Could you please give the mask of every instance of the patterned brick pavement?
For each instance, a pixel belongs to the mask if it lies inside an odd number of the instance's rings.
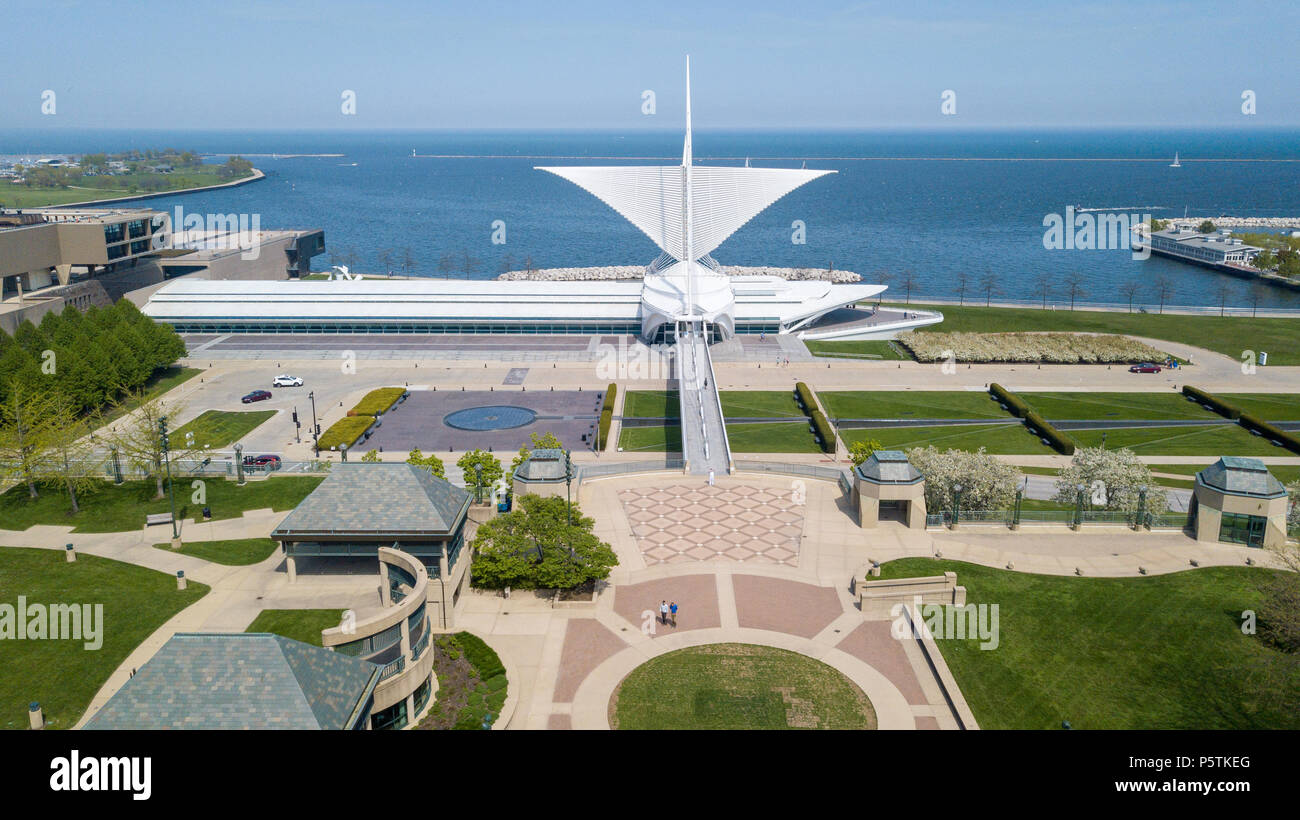
[[[795,566],[798,562],[804,515],[803,505],[797,504],[789,490],[740,485],[727,487],[674,485],[667,487],[630,488],[619,491],[618,495],[647,565],[723,559]]]

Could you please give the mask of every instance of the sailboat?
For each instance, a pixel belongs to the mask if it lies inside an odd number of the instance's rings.
[[[1179,160],[1179,155],[1177,151],[1176,152],[1174,160],[1169,167],[1176,168],[1182,167]]]

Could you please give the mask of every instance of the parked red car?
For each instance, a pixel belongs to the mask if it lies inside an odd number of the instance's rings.
[[[1160,373],[1162,369],[1160,366],[1153,363],[1142,363],[1133,365],[1129,368],[1129,372],[1134,373]]]
[[[260,455],[256,456],[244,456],[243,463],[246,468],[260,468],[268,471],[278,470],[282,465],[282,461],[280,457],[275,455]]]
[[[272,397],[272,392],[265,390],[256,390],[242,397],[241,402],[246,404],[273,398]]]

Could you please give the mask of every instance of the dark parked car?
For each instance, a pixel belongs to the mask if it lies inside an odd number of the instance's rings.
[[[243,463],[246,468],[258,469],[262,469],[269,472],[280,469],[282,465],[282,461],[280,457],[275,455],[260,455],[256,456],[244,456]]]
[[[1161,373],[1161,367],[1153,363],[1141,363],[1133,365],[1129,368],[1129,372],[1134,373]]]
[[[241,402],[246,404],[268,399],[272,398],[272,392],[265,390],[256,390],[242,397]]]

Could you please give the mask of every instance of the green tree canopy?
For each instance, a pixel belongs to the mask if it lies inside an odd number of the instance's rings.
[[[475,552],[472,574],[473,585],[489,588],[572,588],[594,580],[604,580],[618,561],[612,548],[593,534],[594,520],[584,516],[574,505],[572,526],[567,523],[568,506],[564,498],[527,494],[519,498],[515,509],[490,520],[480,526],[472,545]]]

